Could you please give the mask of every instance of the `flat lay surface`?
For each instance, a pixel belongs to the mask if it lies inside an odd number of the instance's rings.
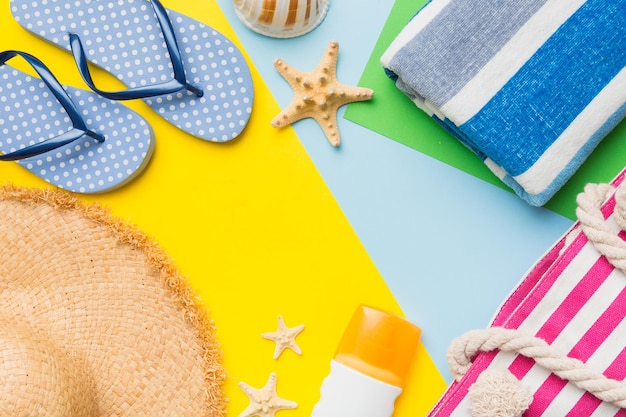
[[[572,219],[549,209],[532,207],[504,188],[387,136],[382,124],[399,116],[412,118],[407,126],[418,139],[458,147],[441,128],[419,112],[396,107],[388,99],[389,90],[370,85],[364,71],[374,71],[373,57],[381,48],[380,42],[392,40],[385,27],[389,15],[401,7],[417,9],[422,2],[371,0],[364,8],[357,0],[335,0],[320,26],[304,36],[288,39],[265,38],[240,22],[231,0],[163,0],[163,6],[210,27],[229,40],[248,65],[253,87],[251,111],[240,136],[223,143],[213,143],[183,131],[141,100],[125,101],[121,104],[146,120],[153,132],[154,150],[139,176],[115,190],[100,194],[77,195],[80,200],[109,207],[114,215],[136,225],[159,242],[209,307],[223,353],[229,415],[239,416],[251,402],[239,383],[261,390],[275,373],[276,395],[298,406],[279,411],[281,416],[308,416],[319,397],[319,390],[343,331],[356,307],[361,303],[402,315],[422,328],[421,341],[409,383],[396,405],[396,417],[425,415],[451,379],[444,358],[450,340],[470,329],[485,327],[504,298],[538,258],[572,225]],[[375,89],[372,100],[349,104],[348,113],[376,109],[367,128],[344,117],[346,106],[338,108],[336,125],[342,140],[338,148],[331,145],[319,124],[308,118],[278,129],[270,122],[293,101],[294,91],[273,65],[278,58],[299,71],[314,71],[332,40],[338,43],[337,80],[346,85]],[[22,28],[12,15],[9,0],[0,1],[0,48],[31,52],[47,65],[62,84],[83,90],[87,89],[69,53]],[[15,162],[0,163],[0,182],[32,187],[49,187],[48,183]],[[296,338],[301,354],[287,348],[274,360],[276,343],[261,336],[276,331],[278,316],[289,329],[304,326]],[[96,86],[107,91],[123,89],[124,85],[96,66],[90,67]],[[1,91],[3,137],[16,131],[15,124],[3,114],[12,106],[9,93]],[[29,65],[14,58],[7,65],[35,76]],[[132,42],[129,36],[109,42]],[[146,73],[150,67],[144,60],[140,65]],[[401,119],[393,130],[402,131]]]

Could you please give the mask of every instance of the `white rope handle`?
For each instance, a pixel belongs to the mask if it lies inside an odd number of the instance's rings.
[[[615,191],[616,205],[614,212],[614,218],[619,227],[626,231],[626,186],[619,186],[616,191],[612,186],[605,184],[589,184],[585,186],[584,191],[577,196],[577,205],[576,214],[580,222],[583,232],[601,254],[603,254],[614,267],[626,273],[626,242],[619,237],[615,231],[610,228],[601,212],[601,205],[612,192]]]
[[[557,349],[551,346],[541,339],[527,335],[517,330],[494,327],[486,329],[471,331],[453,341],[449,348],[447,357],[450,369],[455,379],[460,380],[470,367],[472,358],[480,351],[487,352],[495,350],[518,353],[524,356],[534,359],[536,363],[563,379],[590,393],[599,399],[621,408],[626,408],[626,386],[620,382],[609,378],[587,367],[580,360],[568,357]]]

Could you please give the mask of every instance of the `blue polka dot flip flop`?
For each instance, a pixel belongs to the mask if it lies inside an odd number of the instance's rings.
[[[243,55],[229,39],[206,25],[174,11],[165,9],[158,0],[11,0],[11,8],[14,18],[27,30],[55,44],[72,51],[83,79],[95,91],[105,97],[118,100],[142,98],[161,116],[179,128],[201,139],[218,142],[228,141],[237,137],[246,126],[252,109],[253,89],[251,74]],[[119,92],[105,92],[98,89],[90,77],[87,60],[112,73],[130,89]]]
[[[60,188],[79,193],[95,193],[107,191],[123,185],[140,173],[147,164],[153,151],[152,131],[147,122],[133,111],[117,102],[102,97],[90,91],[69,87],[63,87],[42,62],[32,55],[17,51],[0,51],[0,161],[15,161],[39,177]],[[15,56],[20,56],[32,66],[40,78],[33,77],[10,66],[5,63]]]

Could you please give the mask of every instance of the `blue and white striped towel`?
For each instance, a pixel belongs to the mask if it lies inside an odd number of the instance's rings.
[[[381,63],[400,89],[481,158],[490,169],[528,203],[537,206],[545,204],[579,167],[596,146],[626,114],[626,0],[432,0],[413,17],[382,56]]]

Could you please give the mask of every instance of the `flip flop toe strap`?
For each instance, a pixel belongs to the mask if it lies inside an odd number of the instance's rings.
[[[19,160],[42,154],[66,145],[86,135],[94,139],[99,142],[103,142],[105,139],[103,135],[88,129],[80,113],[63,87],[46,66],[38,59],[32,55],[24,52],[13,50],[0,52],[0,66],[5,64],[7,61],[16,56],[20,56],[30,64],[66,111],[72,123],[72,129],[59,135],[9,153],[0,155],[0,161],[12,161]]]
[[[71,50],[80,74],[85,82],[93,91],[106,98],[117,100],[127,100],[147,98],[177,92],[184,89],[194,94],[198,97],[202,97],[204,93],[202,89],[188,82],[187,82],[181,54],[178,45],[173,27],[166,10],[158,0],[151,0],[150,2],[154,10],[163,35],[172,65],[174,78],[171,80],[161,83],[152,85],[135,87],[126,90],[110,92],[104,91],[96,87],[94,83],[89,69],[87,55],[81,41],[79,36],[73,32],[69,34]]]

